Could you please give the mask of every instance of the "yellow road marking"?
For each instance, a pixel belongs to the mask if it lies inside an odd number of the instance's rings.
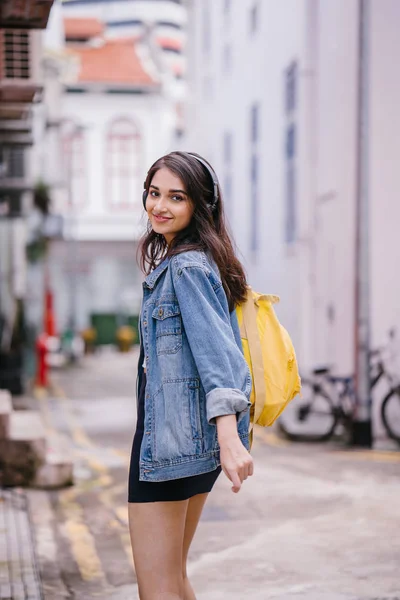
[[[48,397],[44,395],[42,396],[37,396],[36,398],[38,401],[39,410],[46,430],[49,434],[55,434],[58,432],[54,426],[49,406]]]
[[[257,429],[255,435],[255,439],[259,439],[269,445],[279,447],[286,447],[290,445],[288,441],[281,439],[274,431],[265,428],[261,429]]]
[[[101,562],[97,553],[94,539],[84,522],[83,508],[71,498],[75,495],[68,493],[60,493],[60,503],[65,517],[65,521],[62,526],[65,537],[68,539],[74,559],[79,569],[81,576],[84,581],[102,580],[105,584],[106,579],[102,569]]]
[[[120,534],[124,549],[126,555],[129,563],[136,577],[136,572],[134,563],[130,537],[129,531],[124,530],[121,534]]]
[[[126,525],[128,525],[128,509],[126,505],[116,507],[115,512],[119,520],[120,521]]]
[[[110,448],[110,451],[114,454],[120,458],[122,458],[127,465],[129,465],[130,461],[130,453],[118,448]]]
[[[360,450],[350,448],[347,450],[339,450],[327,448],[330,454],[342,458],[370,461],[373,462],[389,462],[396,463],[400,462],[400,452],[395,450],[394,451],[376,450],[372,449]],[[255,435],[255,440],[259,440],[271,446],[282,447],[294,446],[296,443],[281,438],[273,431],[266,429],[257,428]]]
[[[94,447],[91,441],[86,434],[77,421],[71,409],[67,395],[59,393],[56,397],[60,404],[63,410],[69,430],[75,443],[80,446],[89,447]]]
[[[128,529],[128,505],[115,507],[115,503],[114,496],[120,492],[122,486],[104,490],[100,495],[101,500],[104,506],[105,506],[117,517],[114,521],[114,526],[118,532],[120,539],[129,563],[135,573],[129,530]],[[125,486],[123,486],[124,490]]]
[[[47,388],[40,386],[34,386],[33,391],[33,397],[39,400],[43,398],[48,397],[48,392]]]
[[[347,450],[337,450],[339,451],[332,450],[331,454],[335,456],[344,457],[352,459],[369,461],[374,462],[387,462],[400,463],[400,452],[393,451],[367,450],[356,450],[351,449]]]
[[[122,507],[115,507],[114,495],[121,492],[126,486],[115,486],[111,488],[113,481],[107,466],[90,454],[96,447],[79,424],[71,409],[69,399],[60,386],[53,386],[52,391],[59,402],[66,418],[67,425],[76,444],[84,448],[75,450],[76,454],[82,457],[91,469],[99,474],[98,478],[89,482],[83,482],[80,486],[80,491],[97,486],[103,488],[98,497],[101,502],[116,518],[111,522],[116,528],[129,563],[135,573],[131,547],[126,506],[124,517]],[[101,565],[96,553],[93,539],[87,527],[81,521],[82,510],[78,504],[69,500],[67,495],[67,509],[71,515],[65,526],[66,533],[69,538],[73,554],[84,579],[105,577],[101,570]],[[129,464],[130,454],[118,449],[109,450]]]
[[[95,458],[86,456],[86,461],[91,468],[95,471],[106,476],[110,479],[108,475],[109,471],[106,465],[105,465],[99,461]]]
[[[66,395],[62,387],[58,384],[51,380],[49,388],[53,396],[58,397],[66,397]]]

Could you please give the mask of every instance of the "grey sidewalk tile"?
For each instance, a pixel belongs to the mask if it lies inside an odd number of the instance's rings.
[[[24,600],[28,599],[35,600],[41,600],[42,597],[35,558],[31,526],[26,495],[21,489],[0,489],[0,536],[2,540],[0,555],[0,600]]]

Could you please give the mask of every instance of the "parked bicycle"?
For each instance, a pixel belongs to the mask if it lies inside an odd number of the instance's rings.
[[[297,441],[325,441],[336,435],[344,437],[350,434],[355,406],[355,395],[354,376],[345,377],[332,375],[328,367],[314,369],[311,378],[302,379],[302,396],[294,400],[287,408],[278,421],[278,425],[283,434],[289,439]],[[384,348],[375,350],[370,353],[370,383],[372,391],[382,381],[386,381],[386,392],[381,404],[381,415],[384,426],[389,436],[400,444],[400,374],[396,365],[397,351],[395,347],[395,331],[391,329],[389,342]]]

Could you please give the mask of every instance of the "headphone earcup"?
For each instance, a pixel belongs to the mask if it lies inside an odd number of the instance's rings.
[[[148,195],[148,191],[146,190],[143,191],[143,195],[142,197],[144,209],[146,209],[146,203]]]

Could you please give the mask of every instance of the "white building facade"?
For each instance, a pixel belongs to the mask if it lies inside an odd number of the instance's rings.
[[[183,50],[185,10],[178,2],[164,0],[154,13],[154,2],[76,2],[72,0],[62,5],[65,48],[68,58],[62,79],[64,89],[58,133],[64,183],[57,194],[54,211],[65,216],[64,240],[51,243],[51,266],[52,284],[55,294],[55,312],[59,332],[69,328],[80,330],[90,325],[94,315],[110,323],[112,319],[120,324],[139,312],[142,277],[136,262],[137,242],[146,225],[141,198],[147,169],[159,156],[177,148],[182,132],[181,106],[185,91]],[[170,8],[172,24],[168,21],[166,8]],[[111,332],[108,338],[112,340],[112,326],[103,325]]]
[[[226,210],[252,285],[257,290],[281,295],[279,315],[293,337],[303,372],[322,363],[331,365],[340,374],[354,372],[356,208],[357,186],[357,130],[359,3],[355,0],[229,0],[219,2],[192,0],[189,11],[188,50],[189,99],[187,109],[187,147],[202,154],[212,162],[221,181],[225,197]],[[400,328],[400,287],[393,276],[393,268],[400,253],[400,244],[394,230],[400,217],[397,199],[400,189],[400,171],[395,165],[400,149],[400,74],[392,68],[400,53],[400,37],[397,33],[400,20],[400,3],[395,0],[371,0],[369,89],[370,109],[368,138],[370,151],[369,187],[370,211],[370,258],[372,347],[384,344],[390,327]]]

